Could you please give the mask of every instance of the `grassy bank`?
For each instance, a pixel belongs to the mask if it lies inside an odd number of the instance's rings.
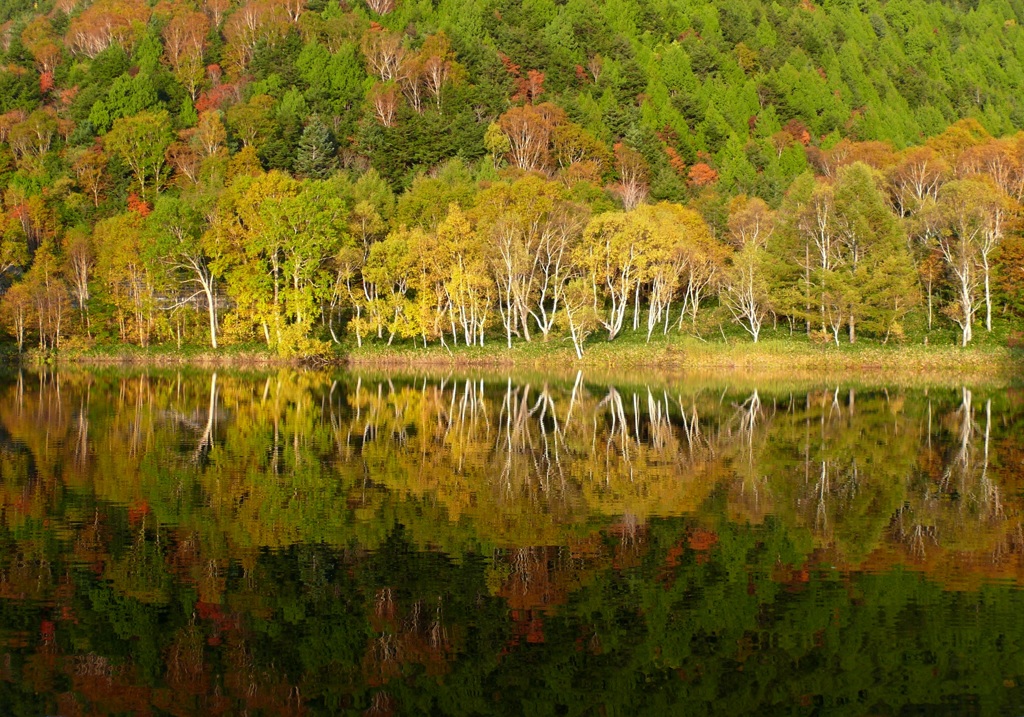
[[[170,343],[145,347],[126,345],[103,346],[80,350],[65,351],[53,356],[43,356],[37,353],[27,353],[22,360],[27,364],[52,363],[56,365],[129,366],[139,365],[152,366],[189,366],[203,368],[250,368],[294,365],[302,362],[295,359],[285,359],[269,351],[262,345],[241,345],[229,346],[214,350],[207,346],[177,346]]]
[[[330,355],[311,361],[280,357],[261,344],[232,345],[214,351],[207,346],[156,345],[144,348],[130,345],[97,346],[65,351],[56,356],[30,352],[19,358],[12,347],[0,347],[0,354],[6,366],[47,364],[91,366],[188,366],[201,368],[268,369],[302,364],[348,366],[363,371],[377,369],[437,373],[458,369],[460,373],[494,371],[572,376],[584,369],[588,378],[651,375],[673,376],[726,375],[732,378],[818,380],[866,378],[873,382],[904,381],[914,376],[930,381],[989,380],[1024,381],[1024,350],[1009,348],[1006,330],[982,335],[968,348],[957,346],[955,334],[932,333],[929,346],[921,337],[902,343],[863,340],[853,344],[811,343],[804,335],[789,336],[788,331],[767,331],[767,337],[755,344],[747,337],[716,326],[714,332],[704,330],[703,338],[690,334],[655,335],[649,344],[642,332],[626,331],[611,343],[596,335],[588,341],[583,359],[578,359],[569,341],[559,338],[534,342],[515,341],[510,349],[501,340],[490,339],[485,346],[444,347],[435,343],[425,348],[410,341],[387,345],[381,341],[366,342],[358,348],[354,341],[335,347]]]
[[[640,337],[626,335],[613,342],[595,342],[589,345],[583,359],[577,359],[570,345],[559,341],[518,343],[511,348],[495,343],[482,347],[456,347],[449,350],[439,346],[426,347],[366,345],[349,350],[349,365],[360,367],[442,368],[447,367],[505,368],[565,371],[584,369],[590,374],[639,373],[649,371],[674,374],[713,373],[723,372],[798,378],[847,377],[851,374],[873,374],[877,377],[917,374],[933,376],[1013,379],[1024,374],[1024,353],[1001,346],[980,344],[973,347],[909,345],[871,343],[814,345],[804,340],[772,338],[756,343],[720,338],[716,341],[706,341],[690,336],[661,337],[648,344]]]

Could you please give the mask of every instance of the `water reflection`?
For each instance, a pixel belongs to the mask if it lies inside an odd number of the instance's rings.
[[[1024,628],[1013,615],[1021,608],[1024,415],[1020,392],[969,387],[910,389],[834,386],[732,387],[725,383],[590,383],[582,373],[565,380],[484,376],[437,377],[284,371],[270,375],[176,372],[22,373],[0,387],[0,703],[25,705],[24,713],[82,714],[157,710],[183,714],[390,712],[521,713],[527,703],[578,711],[688,707],[722,714],[850,705],[852,714],[982,696],[988,712],[1019,704]],[[958,663],[962,645],[972,645],[973,665]],[[884,675],[900,659],[896,683]],[[758,676],[737,677],[750,662]]]

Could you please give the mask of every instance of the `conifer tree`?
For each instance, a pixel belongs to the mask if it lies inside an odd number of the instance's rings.
[[[335,147],[329,131],[318,115],[313,115],[309,123],[304,130],[300,140],[294,166],[295,172],[300,176],[311,179],[327,179],[337,167],[337,159],[335,155]]]

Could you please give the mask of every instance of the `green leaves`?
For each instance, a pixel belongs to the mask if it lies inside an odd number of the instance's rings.
[[[166,110],[148,111],[114,121],[112,128],[104,140],[107,150],[120,156],[132,170],[141,195],[145,197],[159,193],[161,187],[166,180],[168,172],[165,159],[165,151],[172,139],[169,115]]]

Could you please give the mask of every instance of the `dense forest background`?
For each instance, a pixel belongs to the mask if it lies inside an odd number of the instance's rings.
[[[485,336],[509,343],[566,334],[581,355],[587,336],[633,331],[648,336],[731,324],[757,341],[763,330],[825,342],[935,338],[967,344],[994,331],[1004,342],[1024,312],[1024,245],[1017,235],[1019,203],[1024,193],[1024,35],[1022,2],[743,2],[586,0],[513,2],[493,1],[160,0],[8,0],[0,10],[0,281],[4,326],[21,348],[36,342],[42,350],[110,344],[263,342],[282,354],[308,354],[366,340],[483,344]]]

